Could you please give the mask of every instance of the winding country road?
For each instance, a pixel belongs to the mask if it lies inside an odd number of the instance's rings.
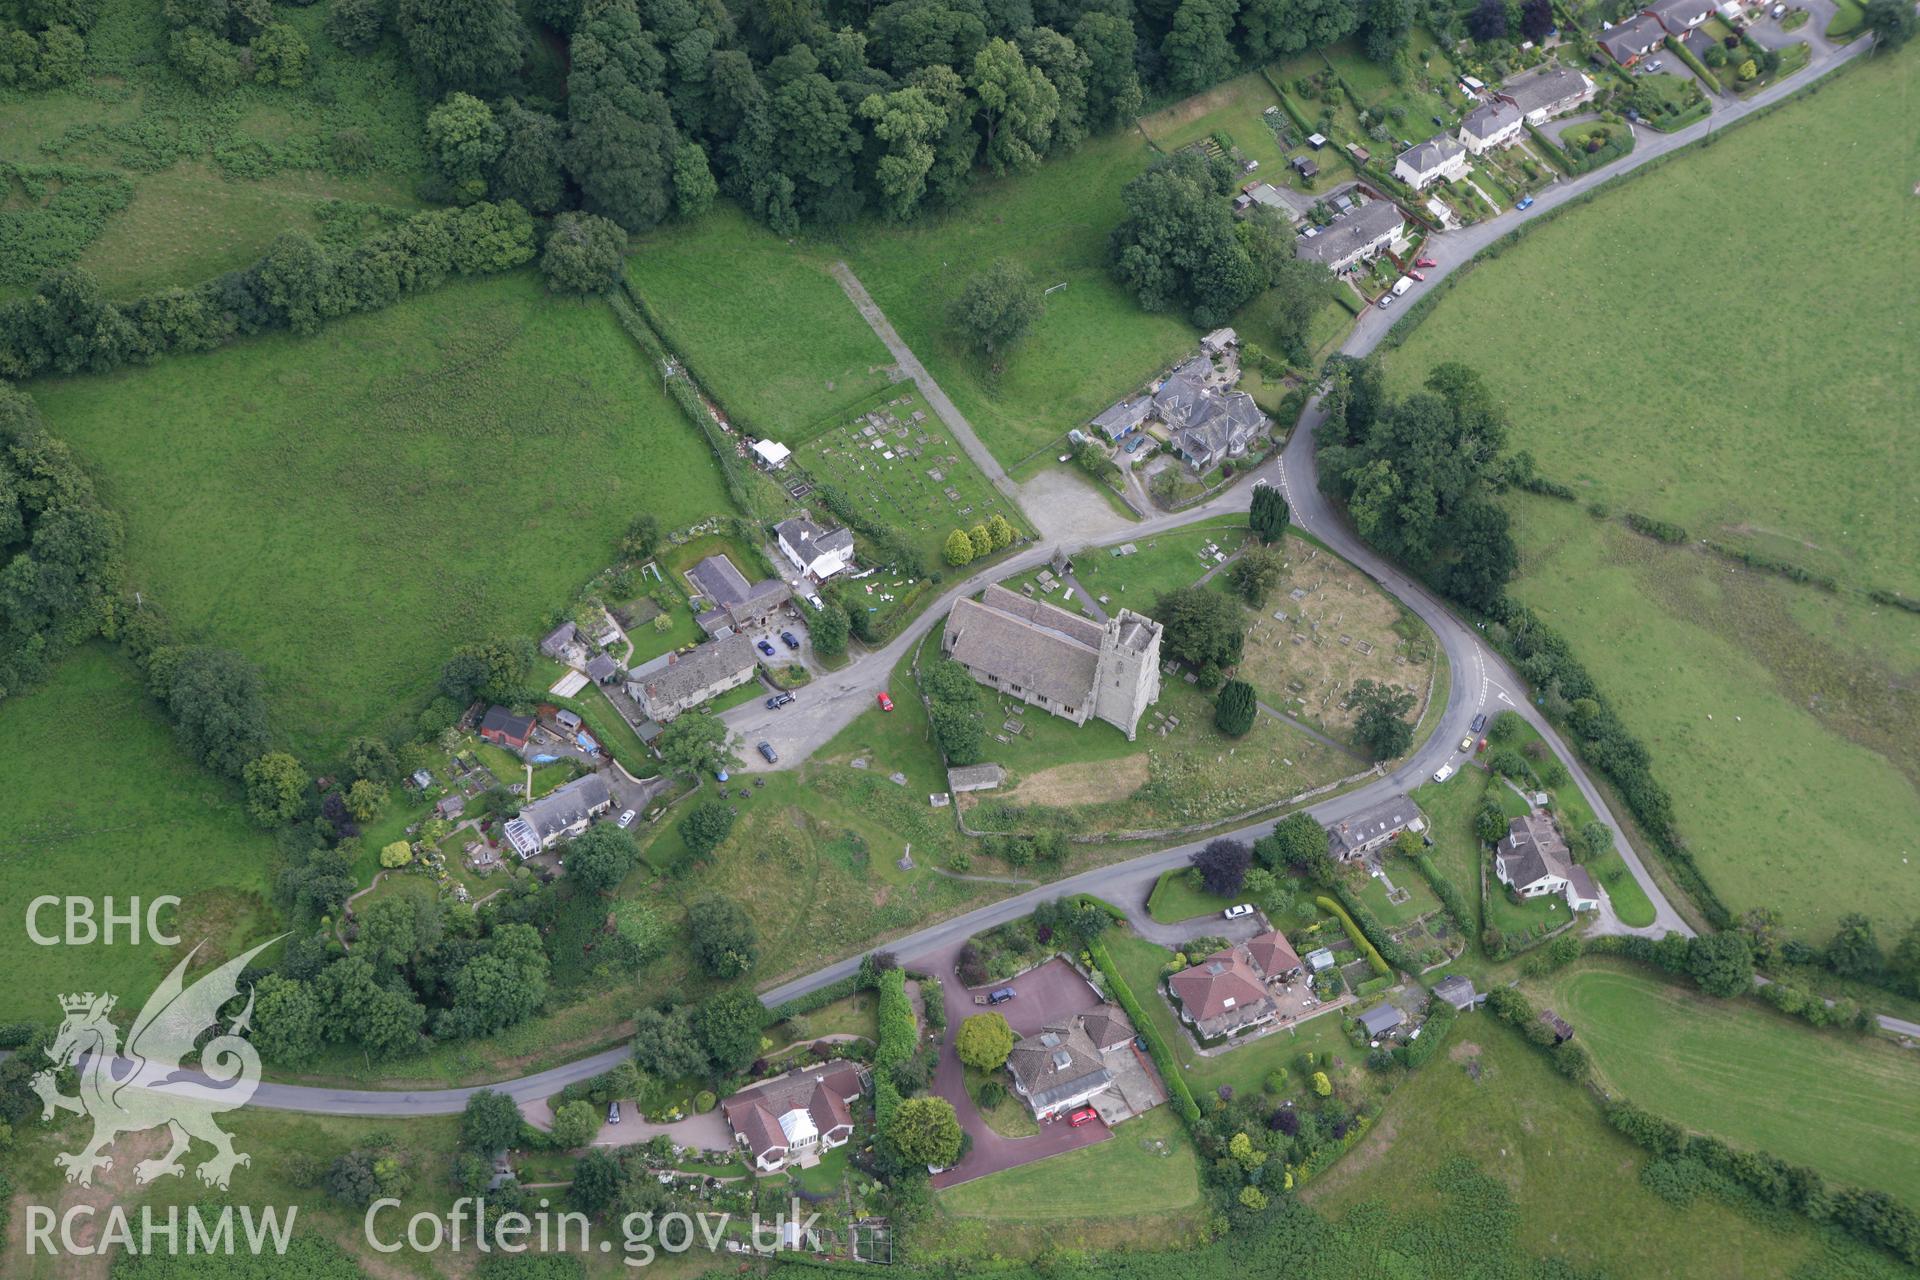
[[[1475,714],[1513,708],[1535,726],[1565,762],[1597,818],[1619,833],[1624,829],[1571,750],[1525,694],[1525,685],[1475,630],[1423,586],[1361,542],[1318,491],[1312,438],[1324,415],[1317,397],[1308,407],[1281,456],[1256,472],[1258,482],[1278,485],[1287,496],[1294,525],[1316,536],[1407,606],[1432,630],[1451,663],[1445,711],[1429,738],[1388,776],[1306,809],[1324,825],[1420,784],[1442,765],[1462,763],[1458,746]],[[805,759],[871,705],[895,667],[961,596],[1046,562],[1054,547],[1037,544],[950,587],[895,639],[815,683],[794,707],[770,714],[756,701],[722,717],[748,741],[771,740],[788,766]],[[1867,37],[1839,49],[1809,33],[1812,57],[1807,70],[1742,102],[1716,98],[1710,118],[1669,135],[1640,129],[1635,152],[1599,172],[1553,184],[1537,195],[1533,209],[1431,237],[1424,250],[1442,264],[1429,272],[1429,287],[1526,220],[1542,215],[1706,135],[1716,126],[1751,114],[1795,93],[1872,47]],[[1205,840],[1196,840],[1052,882],[878,944],[908,961],[948,947],[979,931],[1027,915],[1040,902],[1083,891],[1120,903],[1141,900],[1161,871],[1183,865]],[[250,1105],[291,1111],[372,1116],[447,1114],[460,1111],[476,1088],[403,1091],[339,1089],[262,1082]],[[543,1072],[488,1087],[526,1104],[609,1069],[629,1056],[623,1045]],[[1600,931],[1658,936],[1668,931],[1693,934],[1622,833],[1617,839],[1624,860],[1656,909],[1653,925],[1629,929],[1603,907]],[[1094,532],[1085,540],[1147,537],[1250,506],[1252,485],[1242,485],[1195,509]],[[943,394],[928,393],[929,401],[968,451],[1002,487],[1010,483],[955,405]],[[762,993],[763,1002],[774,1007],[855,973],[862,957],[855,955]],[[1364,356],[1382,341],[1396,315],[1368,307],[1341,350]],[[841,282],[896,355],[906,347],[849,270]],[[923,389],[938,387],[917,359],[901,361]],[[1233,832],[1210,832],[1251,840],[1272,829],[1270,820]],[[1882,1015],[1885,1029],[1912,1036],[1920,1028]]]

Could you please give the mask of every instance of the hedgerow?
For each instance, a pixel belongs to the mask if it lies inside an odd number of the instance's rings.
[[[1183,1119],[1190,1127],[1199,1123],[1201,1112],[1171,1052],[1114,963],[1103,942],[1095,940],[1086,947],[1090,957],[1105,979],[1110,994],[1118,1001],[1137,1031],[1146,1041],[1150,1055]]]

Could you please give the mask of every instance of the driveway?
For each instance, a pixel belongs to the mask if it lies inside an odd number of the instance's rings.
[[[971,1138],[971,1147],[958,1165],[932,1178],[935,1188],[945,1188],[1106,1140],[1112,1133],[1105,1120],[1096,1120],[1075,1128],[1063,1121],[1041,1124],[1039,1135],[1010,1139],[994,1132],[979,1113],[965,1087],[965,1073],[953,1045],[963,1019],[986,1010],[973,1002],[974,995],[1011,984],[1020,994],[1014,1000],[995,1007],[1019,1036],[1034,1034],[1046,1023],[1095,1006],[1100,998],[1083,977],[1058,957],[1012,981],[970,990],[961,984],[954,970],[964,936],[930,954],[915,955],[910,963],[941,978],[947,1025],[932,1091],[953,1105],[962,1128]]]

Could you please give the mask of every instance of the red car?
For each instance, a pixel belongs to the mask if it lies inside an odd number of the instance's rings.
[[[1080,1109],[1072,1113],[1068,1118],[1068,1122],[1071,1127],[1079,1127],[1099,1118],[1097,1110],[1089,1106]]]
[[[1407,274],[1415,281],[1425,283],[1426,277],[1418,270],[1409,270]]]
[[[1415,266],[1422,268],[1433,268],[1438,266],[1437,261],[1430,258],[1423,257],[1416,260]]]
[[[877,694],[877,701],[879,706],[883,712],[890,712],[894,710],[894,705],[888,693],[883,691]]]

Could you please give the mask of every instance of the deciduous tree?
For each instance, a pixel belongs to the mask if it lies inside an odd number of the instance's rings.
[[[955,1050],[962,1063],[981,1071],[994,1071],[1004,1065],[1014,1043],[1015,1037],[1004,1016],[997,1012],[988,1012],[966,1017],[956,1035]]]
[[[952,321],[967,343],[998,368],[1003,364],[1007,352],[1023,338],[1045,309],[1041,286],[1023,265],[1000,258],[968,279],[952,308]]]
[[[750,919],[738,903],[726,898],[712,897],[696,903],[688,912],[688,923],[694,957],[712,976],[724,978],[738,977],[752,967],[756,958],[757,936]]]
[[[944,1167],[951,1165],[959,1156],[962,1133],[952,1104],[941,1097],[923,1096],[906,1099],[898,1105],[884,1137],[903,1160],[911,1164]]]
[[[1192,855],[1191,863],[1200,873],[1203,885],[1207,892],[1224,897],[1237,894],[1241,888],[1252,862],[1252,854],[1248,844],[1225,838],[1218,838],[1208,842],[1202,849]]]

